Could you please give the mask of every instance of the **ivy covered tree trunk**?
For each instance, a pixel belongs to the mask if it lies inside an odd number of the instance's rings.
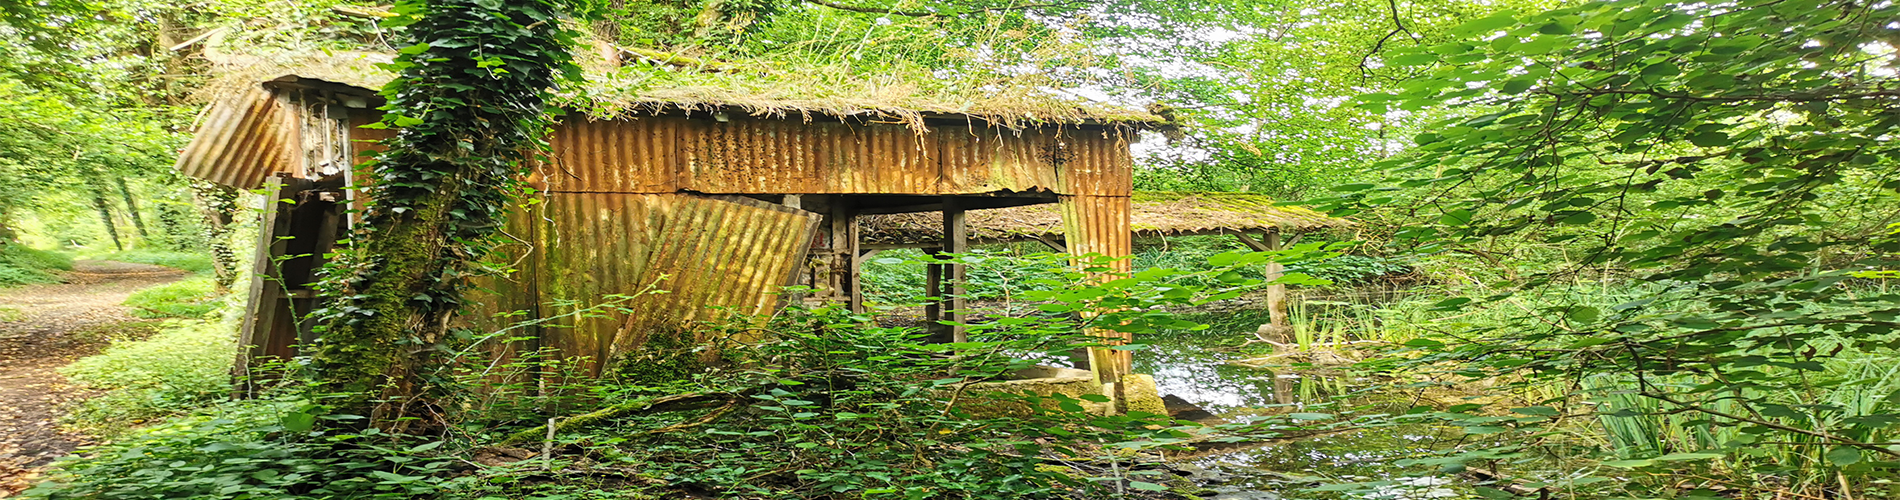
[[[238,212],[238,194],[237,189],[204,181],[193,181],[192,185],[199,207],[202,211],[206,244],[212,254],[215,289],[221,293],[228,291],[239,275],[239,262],[230,242],[232,227]]]
[[[489,253],[512,193],[520,190],[523,160],[546,147],[544,104],[559,76],[578,74],[566,51],[575,34],[562,27],[558,1],[404,0],[393,11],[407,13],[385,24],[400,28],[411,43],[396,60],[401,76],[383,89],[387,113],[379,126],[399,129],[385,153],[365,164],[370,206],[354,239],[355,244],[328,268],[323,292],[328,300],[313,355],[319,390],[343,395],[332,400],[345,411],[367,412],[374,424],[387,427],[426,399],[426,386],[418,368],[430,365],[430,349],[445,336],[470,279],[480,273],[477,261]]]

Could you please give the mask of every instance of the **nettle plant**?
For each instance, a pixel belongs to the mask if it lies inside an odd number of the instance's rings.
[[[1900,405],[1856,391],[1885,378],[1866,376],[1857,366],[1892,356],[1900,342],[1900,295],[1852,278],[1857,273],[1894,268],[1896,244],[1880,236],[1900,204],[1900,148],[1892,139],[1900,120],[1895,54],[1900,8],[1895,3],[1815,0],[1712,3],[1607,0],[1533,13],[1502,12],[1452,29],[1463,39],[1426,46],[1398,46],[1378,55],[1385,64],[1418,72],[1400,91],[1362,96],[1358,105],[1383,114],[1448,107],[1461,115],[1415,137],[1416,148],[1381,164],[1393,177],[1385,183],[1340,186],[1339,211],[1398,207],[1435,219],[1398,235],[1428,250],[1482,252],[1499,241],[1562,248],[1570,258],[1502,294],[1447,299],[1437,307],[1448,314],[1509,305],[1526,289],[1598,278],[1654,284],[1648,296],[1613,304],[1562,303],[1539,306],[1511,323],[1409,342],[1415,365],[1471,378],[1501,378],[1572,389],[1575,396],[1525,408],[1470,408],[1428,413],[1484,433],[1519,431],[1539,437],[1465,459],[1510,461],[1528,457],[1566,415],[1597,414],[1703,428],[1706,438],[1653,440],[1658,446],[1620,449],[1610,472],[1576,478],[1583,483],[1701,469],[1734,472],[1793,490],[1862,489],[1900,456],[1890,445]],[[1753,488],[1704,478],[1634,482],[1650,494],[1675,494],[1702,488]]]

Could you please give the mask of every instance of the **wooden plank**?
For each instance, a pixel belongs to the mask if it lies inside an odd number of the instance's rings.
[[[289,234],[290,228],[287,222],[294,206],[280,200],[293,199],[299,189],[295,178],[286,173],[278,173],[266,179],[263,191],[268,193],[261,217],[245,314],[241,319],[237,353],[233,368],[238,398],[249,396],[255,387],[251,382],[251,365],[254,360],[273,355],[271,348],[279,339],[272,338],[287,298],[277,271],[276,260],[288,245],[282,237]]]

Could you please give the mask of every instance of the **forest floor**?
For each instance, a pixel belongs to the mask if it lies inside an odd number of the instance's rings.
[[[134,290],[181,279],[188,273],[166,267],[109,261],[81,261],[75,262],[73,271],[62,274],[66,283],[28,286],[0,291],[0,497],[10,496],[32,485],[42,467],[88,443],[85,437],[60,430],[59,421],[68,405],[84,397],[84,391],[69,384],[57,370],[79,358],[98,353],[112,339],[130,337],[153,328],[151,322],[141,322],[122,303]]]

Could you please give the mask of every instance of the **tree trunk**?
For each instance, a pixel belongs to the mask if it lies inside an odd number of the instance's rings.
[[[125,204],[130,219],[134,225],[141,241],[150,241],[150,235],[140,213],[138,206],[133,195],[123,177],[115,178],[116,184]]]
[[[523,159],[546,146],[542,140],[548,124],[543,105],[559,71],[572,68],[562,34],[560,14],[554,0],[520,0],[490,4],[476,0],[429,0],[404,31],[411,43],[430,42],[406,49],[396,62],[401,76],[384,89],[392,97],[384,123],[404,126],[371,165],[377,182],[364,190],[370,204],[352,239],[356,244],[330,264],[322,291],[327,302],[312,350],[319,390],[340,396],[328,400],[341,410],[369,415],[371,424],[391,430],[408,426],[403,416],[423,414],[429,390],[419,368],[454,362],[429,358],[459,308],[462,290],[482,271],[474,264],[492,250],[512,192],[521,183]],[[493,62],[505,65],[506,73],[488,70]]]
[[[101,222],[118,251],[124,250],[117,227],[113,220],[109,203],[102,191],[95,183],[91,191],[93,203]]]

